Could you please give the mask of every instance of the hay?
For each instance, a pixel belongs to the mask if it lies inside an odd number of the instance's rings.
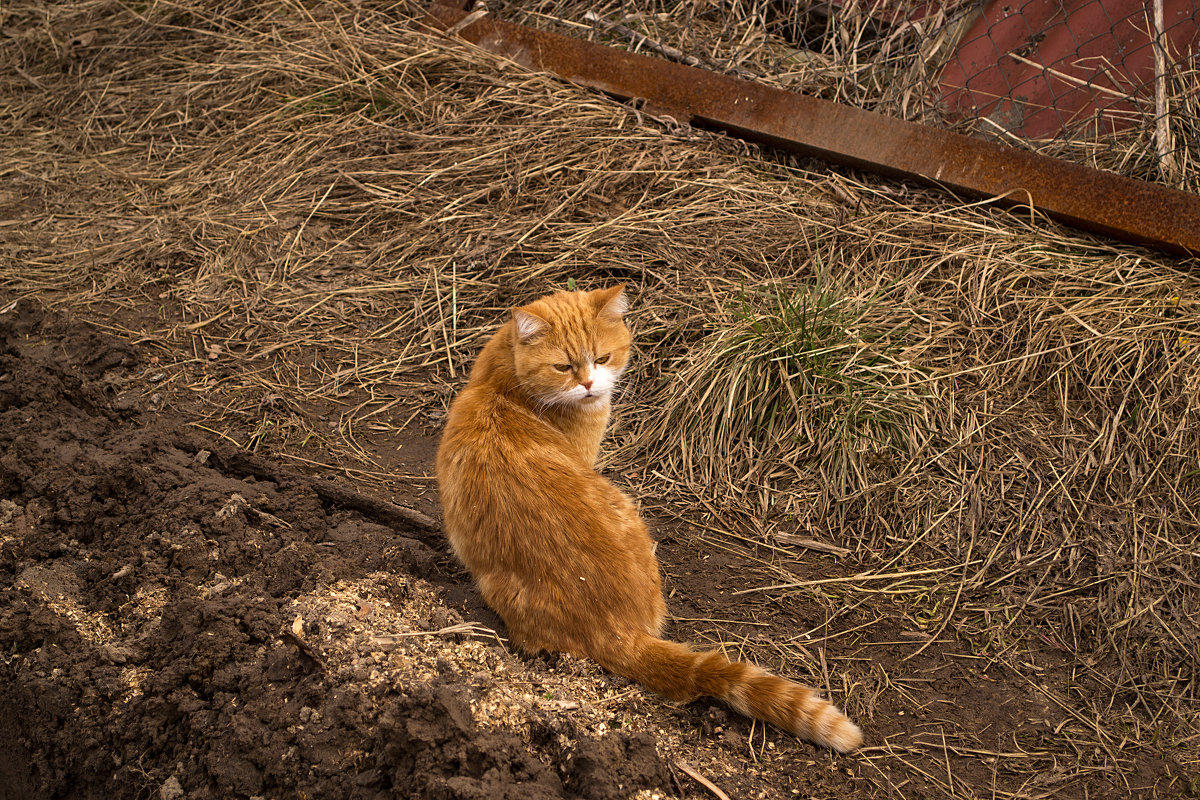
[[[763,595],[783,603],[799,595],[827,609],[823,624],[770,645],[778,667],[823,677],[867,721],[886,698],[922,703],[918,674],[883,657],[899,644],[955,642],[965,663],[1018,677],[1064,721],[1019,746],[955,728],[941,738],[889,737],[864,762],[954,794],[971,790],[963,765],[992,771],[998,796],[1055,793],[1103,770],[1135,775],[1130,755],[1196,759],[1200,583],[1200,286],[1185,262],[1073,232],[1050,222],[776,154],[673,124],[419,30],[417,3],[188,2],[123,5],[97,0],[67,5],[8,3],[0,45],[0,153],[0,298],[39,297],[133,339],[154,355],[141,384],[124,390],[191,413],[195,424],[248,448],[270,451],[314,471],[339,471],[360,482],[424,493],[433,483],[407,444],[434,432],[471,359],[506,307],[573,281],[584,289],[625,280],[636,297],[637,362],[622,395],[608,468],[641,493],[650,512],[695,523],[698,545],[748,554],[761,562]],[[789,401],[786,381],[771,384],[779,426],[757,439],[737,434],[758,412],[751,392],[724,422],[703,392],[721,383],[755,323],[779,318],[771,301],[827,296],[855,349],[828,368],[872,414],[840,436],[812,421],[831,400],[819,391]],[[814,84],[824,97],[857,100],[887,82],[863,56],[870,31],[861,17],[815,55],[788,54],[752,21],[764,4],[736,4],[723,23],[694,3],[682,17],[650,4],[621,12],[625,25],[726,68],[756,72],[785,59],[787,86]],[[584,6],[547,2],[526,7],[526,21],[583,20]],[[1196,142],[1194,97],[1181,83],[1175,140]],[[1047,686],[1037,665],[1045,653],[1070,666],[1061,691]],[[1151,161],[1097,147],[1093,156],[1151,176]],[[816,540],[845,555],[798,560],[790,542]],[[1176,162],[1185,186],[1198,186],[1194,152]],[[916,95],[888,99],[920,117]],[[904,69],[900,36],[885,67]],[[742,305],[763,284],[779,291]],[[820,342],[792,362],[811,365]],[[1150,125],[1137,146],[1153,154]]]
[[[1107,101],[1121,100],[1126,108],[1119,115],[1131,125],[1114,133],[1091,117],[1071,120],[1062,133],[1044,140],[1023,140],[984,118],[950,116],[940,101],[940,75],[963,35],[982,11],[982,4],[965,0],[936,4],[917,2],[853,2],[833,7],[822,0],[808,0],[783,4],[769,0],[738,0],[728,3],[629,2],[622,0],[594,3],[571,0],[544,0],[532,3],[502,2],[496,12],[504,18],[633,50],[646,50],[645,37],[660,46],[659,52],[683,53],[682,61],[699,56],[709,68],[852,106],[996,140],[1051,156],[1194,192],[1199,191],[1194,164],[1200,153],[1195,111],[1200,99],[1200,65],[1181,54],[1165,53],[1160,90],[1148,85],[1131,94],[1094,85],[1093,89]],[[1049,69],[1067,82],[1082,82],[1077,78]],[[1018,61],[1025,60],[1019,51],[1005,56]],[[590,23],[589,13],[602,20]],[[619,33],[622,26],[633,35]]]
[[[808,469],[838,497],[864,487],[865,453],[910,454],[922,437],[921,393],[909,387],[922,376],[908,361],[897,358],[909,321],[896,317],[887,289],[857,298],[825,276],[819,260],[839,257],[828,250],[814,253],[818,267],[799,274],[765,280],[763,275],[747,275],[738,286],[727,280],[720,293],[723,305],[705,324],[706,337],[691,346],[665,385],[652,393],[662,404],[632,436],[633,451],[619,455],[625,462],[650,461],[669,474],[683,476],[696,494],[715,487],[751,495],[758,486],[758,506],[768,508],[773,498],[770,489],[791,477],[802,482]],[[796,495],[784,494],[782,512],[795,513]]]

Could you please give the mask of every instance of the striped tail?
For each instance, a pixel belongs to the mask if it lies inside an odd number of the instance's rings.
[[[742,714],[768,722],[799,737],[841,752],[849,752],[858,748],[863,740],[861,730],[831,703],[821,698],[815,690],[773,675],[747,662],[731,662],[720,652],[697,652],[685,645],[643,635],[626,651],[613,659],[600,662],[610,670],[639,682],[648,688],[673,700],[686,702],[701,696],[711,696],[722,700]]]

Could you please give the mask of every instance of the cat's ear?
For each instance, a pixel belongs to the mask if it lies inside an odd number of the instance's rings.
[[[629,307],[629,302],[625,290],[625,284],[620,284],[606,289],[596,292],[596,303],[598,315],[619,319],[626,313]]]
[[[548,330],[550,324],[540,317],[523,309],[513,309],[513,319],[516,325],[518,341],[523,344],[528,343]]]

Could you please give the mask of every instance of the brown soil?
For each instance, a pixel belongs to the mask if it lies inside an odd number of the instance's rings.
[[[7,655],[0,674],[0,797],[445,797],[447,798],[706,796],[679,764],[697,763],[732,796],[780,797],[830,792],[863,797],[904,786],[917,797],[937,789],[936,781],[896,780],[870,762],[840,759],[703,702],[677,708],[603,673],[594,664],[554,657],[527,659],[509,652],[493,632],[503,626],[482,604],[435,529],[404,522],[394,507],[198,434],[180,419],[141,410],[147,370],[134,346],[25,302],[0,318],[0,643]],[[976,673],[970,656],[942,645],[901,666],[902,657],[916,648],[899,629],[879,634],[863,643],[882,673],[904,672],[904,687],[853,686],[855,709],[869,711],[869,744],[899,737],[912,748],[940,749],[939,729],[992,737],[999,754],[1019,740],[1030,745],[1070,718],[1009,675]],[[659,543],[677,636],[699,642],[734,641],[766,664],[773,645],[798,627],[819,629],[820,606],[732,594],[760,582],[753,559],[717,548],[696,548],[699,531],[659,520]],[[1128,791],[1174,794],[1181,766],[1163,761],[1141,760],[1142,786],[1110,787],[1090,780],[1080,796],[1122,796]],[[995,780],[978,762],[954,754],[957,779],[983,788]],[[1056,682],[1054,652],[1047,650],[1048,680]],[[890,655],[878,635],[895,639]]]
[[[393,657],[422,641],[391,624],[402,618],[419,632],[462,626],[466,577],[421,529],[397,530],[322,500],[310,484],[298,476],[267,478],[237,453],[189,433],[177,420],[146,414],[124,401],[123,388],[141,378],[136,350],[87,326],[44,317],[33,304],[23,304],[0,321],[0,526],[4,590],[0,592],[0,643],[6,655],[1,674],[0,786],[4,797],[79,797],[414,796],[466,798],[623,797],[638,789],[670,786],[671,774],[647,733],[590,735],[568,716],[528,709],[528,735],[479,728],[473,711],[495,678],[429,654],[414,654],[409,674],[384,674],[372,653],[387,649]],[[495,642],[477,649],[481,668],[507,656]],[[440,597],[460,597],[447,608]]]
[[[814,747],[760,728],[707,701],[676,708],[587,662],[550,656],[531,659],[512,654],[493,631],[504,632],[434,530],[405,523],[392,504],[292,470],[197,432],[178,416],[142,409],[147,379],[157,368],[127,342],[24,301],[0,318],[0,554],[0,644],[7,656],[0,670],[0,798],[163,797],[419,797],[480,798],[709,796],[679,765],[696,764],[733,796],[768,797],[877,785]],[[702,641],[732,634],[760,656],[772,637],[761,632],[795,627],[802,609],[730,599],[729,592],[750,584],[747,559],[696,549],[692,531],[662,520],[660,549],[679,636]]]

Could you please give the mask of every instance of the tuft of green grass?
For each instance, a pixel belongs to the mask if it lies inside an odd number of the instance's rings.
[[[685,360],[652,434],[664,448],[679,451],[692,478],[771,485],[799,471],[819,471],[842,495],[860,486],[865,460],[910,449],[920,424],[921,397],[912,384],[921,372],[898,356],[906,330],[872,321],[881,294],[856,298],[821,276],[806,285],[767,284],[742,292],[741,298]]]

